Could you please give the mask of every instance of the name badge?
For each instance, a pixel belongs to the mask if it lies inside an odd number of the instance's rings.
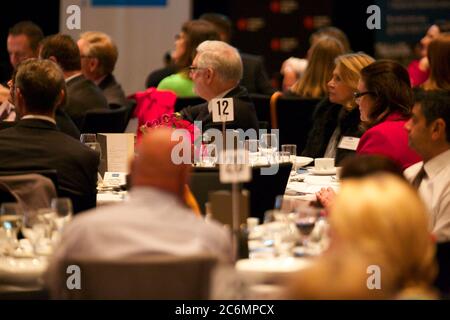
[[[345,137],[342,137],[338,145],[338,148],[342,149],[353,150],[351,151],[356,151],[358,145],[360,140],[360,138],[348,136],[343,136]]]

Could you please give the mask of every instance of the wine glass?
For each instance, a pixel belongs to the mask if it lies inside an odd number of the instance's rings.
[[[281,147],[282,152],[288,152],[289,154],[289,158],[293,165],[292,168],[292,170],[296,171],[295,164],[296,164],[297,150],[297,145],[293,144],[283,144]]]
[[[40,256],[47,256],[51,254],[52,250],[52,243],[51,239],[53,231],[55,227],[55,219],[56,213],[50,208],[43,208],[36,210],[30,211],[24,216],[22,228],[22,232],[25,237],[29,240],[33,248],[34,255],[37,257]]]
[[[297,211],[295,221],[297,228],[302,236],[302,243],[305,249],[309,244],[309,239],[311,234],[315,227],[316,223],[320,216],[320,208],[316,208],[306,204],[297,207]]]
[[[262,155],[266,157],[269,162],[269,163],[273,162],[275,152],[278,150],[278,142],[276,134],[262,134],[261,137],[259,145],[259,149]]]
[[[18,248],[18,241],[17,236],[20,229],[22,225],[23,215],[23,210],[22,206],[18,203],[12,202],[6,202],[1,204],[0,209],[0,227],[3,231],[6,237],[6,249],[7,255],[14,251]]]
[[[70,198],[53,198],[51,201],[51,207],[53,211],[55,214],[55,221],[54,221],[58,232],[61,233],[62,230],[65,225],[71,220],[73,213],[73,209],[72,202]]]

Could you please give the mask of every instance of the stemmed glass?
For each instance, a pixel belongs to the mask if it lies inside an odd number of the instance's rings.
[[[247,156],[248,154],[248,163],[251,165],[253,165],[257,163],[258,159],[258,143],[259,143],[257,139],[249,139],[244,142],[244,151],[245,149]]]
[[[54,221],[58,232],[61,233],[62,230],[67,223],[71,220],[73,213],[73,209],[72,202],[70,198],[53,198],[51,201],[51,207],[53,211],[55,214],[55,221]]]
[[[23,235],[29,240],[33,248],[34,254],[37,257],[41,255],[51,255],[51,239],[54,228],[55,214],[50,208],[37,209],[39,210],[30,211],[24,216],[22,230]]]
[[[6,237],[6,253],[10,254],[15,251],[18,247],[18,238],[17,240],[18,232],[22,226],[23,214],[23,210],[22,206],[18,203],[12,202],[6,202],[1,204],[0,209],[0,227],[5,235]]]
[[[302,236],[302,243],[305,248],[307,248],[309,243],[309,239],[311,234],[315,227],[316,223],[320,216],[320,208],[313,207],[306,204],[297,207],[297,211],[295,221],[297,228]]]
[[[273,162],[275,153],[278,149],[278,142],[276,134],[262,134],[260,139],[259,148],[260,151],[262,155],[266,157],[270,164]]]

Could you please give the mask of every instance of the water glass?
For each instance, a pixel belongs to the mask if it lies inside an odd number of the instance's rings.
[[[296,162],[297,150],[297,145],[293,144],[283,144],[281,147],[281,151],[284,152],[288,152],[290,157],[290,161],[294,164]]]
[[[53,198],[51,201],[51,206],[52,210],[55,214],[55,220],[54,222],[56,226],[57,231],[60,233],[66,224],[71,220],[73,213],[73,209],[72,202],[70,198]]]
[[[259,145],[259,151],[261,152],[262,156],[265,156],[269,162],[273,162],[275,153],[278,149],[278,140],[276,134],[262,134],[261,137]]]
[[[22,225],[23,215],[23,210],[22,206],[18,203],[12,202],[5,202],[1,204],[0,211],[0,228],[5,237],[6,250],[5,251],[9,253],[13,251],[18,248],[18,241],[17,236],[20,229]]]

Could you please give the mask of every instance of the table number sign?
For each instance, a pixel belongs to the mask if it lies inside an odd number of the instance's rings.
[[[213,122],[227,122],[234,121],[234,105],[233,98],[222,98],[220,99],[213,99],[211,100],[212,112]]]

